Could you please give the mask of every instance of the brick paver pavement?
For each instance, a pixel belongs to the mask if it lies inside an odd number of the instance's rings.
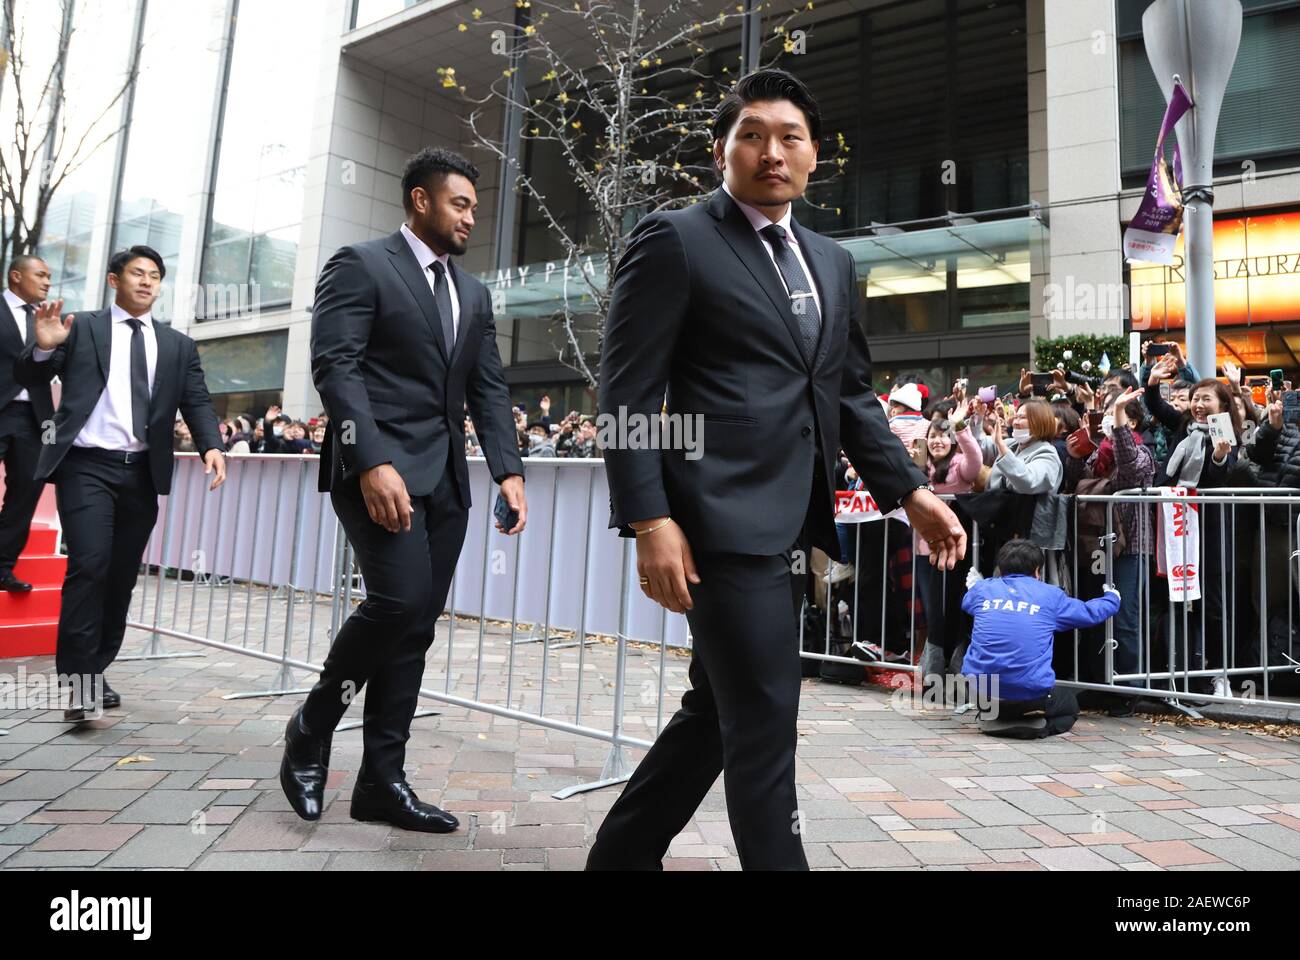
[[[283,727],[300,696],[222,699],[232,692],[266,690],[275,680],[277,665],[210,648],[204,657],[122,661],[109,674],[125,706],[78,730],[47,709],[0,711],[0,827],[0,869],[71,867],[215,869],[577,870],[618,786],[553,800],[556,789],[598,778],[609,749],[603,742],[429,700],[439,716],[416,719],[408,752],[408,776],[419,795],[458,814],[463,828],[451,835],[416,834],[350,820],[347,799],[362,751],[358,729],[335,735],[326,811],[318,824],[302,823],[289,809],[277,781]],[[801,696],[797,777],[807,856],[813,868],[836,869],[1083,870],[1300,869],[1300,738],[1251,730],[1085,715],[1067,736],[1027,742],[988,738],[950,711],[899,709],[881,688],[839,686],[809,679]],[[509,644],[508,633],[493,624],[479,637],[477,622],[459,620],[448,671],[446,618],[430,655],[426,687],[536,711],[545,690],[547,715],[574,722],[581,674],[581,723],[608,728],[613,710],[614,646],[608,642],[551,646],[543,684],[541,643]],[[628,657],[627,733],[649,739],[662,710],[655,693],[662,668],[667,691],[661,714],[669,717],[685,684],[686,658],[634,646]],[[667,869],[738,869],[720,779],[668,853]],[[237,593],[228,629],[220,588],[213,636],[242,641],[242,623],[253,625],[248,643],[259,647],[266,602]],[[51,658],[0,661],[0,674],[41,674],[53,669]],[[188,626],[187,583],[180,598],[166,594],[167,622]],[[307,611],[299,599],[293,653],[304,657]],[[284,607],[272,603],[269,650],[279,650]],[[131,630],[126,653],[139,651],[146,634]],[[193,593],[200,624],[207,618],[203,590]],[[329,609],[322,604],[315,623],[319,637]],[[203,649],[172,639],[170,651]],[[513,655],[515,681],[505,682]]]

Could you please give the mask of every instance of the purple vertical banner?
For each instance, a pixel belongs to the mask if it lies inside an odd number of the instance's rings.
[[[1124,233],[1123,242],[1126,259],[1170,265],[1182,222],[1181,185],[1181,161],[1176,147],[1174,177],[1171,181],[1163,150],[1166,138],[1180,118],[1193,105],[1182,84],[1177,82],[1163,118],[1145,191],[1138,210]]]

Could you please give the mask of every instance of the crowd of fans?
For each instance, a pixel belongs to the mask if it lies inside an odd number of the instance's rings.
[[[980,548],[949,573],[930,567],[926,548],[901,521],[838,525],[844,563],[832,564],[829,610],[840,653],[851,650],[864,659],[900,659],[906,649],[920,649],[921,676],[961,675],[977,619],[966,606],[979,579],[998,575],[997,556],[1006,544],[1024,541],[1041,549],[1040,579],[1073,599],[1118,593],[1118,609],[1113,615],[1113,671],[1118,674],[1280,665],[1294,650],[1290,619],[1275,612],[1295,583],[1289,572],[1289,537],[1263,531],[1293,527],[1297,518],[1287,506],[1260,506],[1200,504],[1201,599],[1170,603],[1158,553],[1159,505],[1128,501],[1114,505],[1108,527],[1105,505],[1072,501],[1071,494],[1107,494],[1169,486],[1207,492],[1225,488],[1300,488],[1300,433],[1282,408],[1291,384],[1254,376],[1225,363],[1221,379],[1201,377],[1174,343],[1145,343],[1140,368],[1108,370],[1099,376],[1070,369],[1068,360],[1045,374],[1024,371],[1010,390],[958,381],[941,397],[919,378],[903,376],[882,399],[892,431],[941,495],[951,496],[970,534],[978,523]],[[219,426],[229,454],[319,454],[328,424],[326,414],[299,421],[272,404],[260,418],[241,413]],[[519,452],[530,457],[600,457],[595,418],[575,411],[553,420],[550,398],[543,395],[533,416],[522,402],[513,407]],[[1055,677],[1088,682],[1104,680],[1104,625],[1058,634],[1049,652]],[[1187,680],[1188,692],[1234,696],[1230,678],[1207,675]],[[868,487],[841,453],[836,489],[859,490]],[[1122,716],[1132,712],[1136,697],[1103,696],[1101,705]],[[468,409],[464,421],[465,454],[483,455]],[[194,450],[186,424],[176,421],[175,449]],[[814,623],[805,646],[817,648],[821,631]],[[1184,688],[1181,679],[1151,681],[1155,686]],[[1263,678],[1250,675],[1235,681],[1245,690]],[[1277,604],[1260,602],[1261,581]],[[1296,679],[1274,674],[1276,686]]]
[[[309,420],[298,420],[284,413],[279,405],[271,405],[262,417],[242,414],[224,419],[219,425],[227,454],[320,454],[329,418],[323,411]],[[595,418],[572,411],[556,423],[550,417],[550,397],[542,396],[536,419],[529,420],[527,405],[521,403],[513,407],[519,451],[523,456],[592,458],[602,456],[596,442],[597,434]],[[483,456],[471,415],[466,410],[464,418],[465,451],[467,456]],[[174,450],[193,453],[195,449],[189,429],[183,419],[177,418],[174,434]]]
[[[574,410],[555,423],[551,417],[551,399],[544,395],[539,402],[539,416],[530,421],[526,405],[520,403],[513,408],[519,449],[522,456],[547,457],[595,458],[602,455],[596,443],[597,431],[595,416],[585,416]],[[471,427],[467,416],[466,436],[468,453],[468,440],[472,438]]]
[[[271,405],[260,419],[247,414],[241,414],[222,420],[218,427],[228,455],[255,454],[319,454],[324,441],[328,418],[323,411],[309,420],[299,420],[286,415],[278,405]],[[174,434],[174,449],[179,452],[193,452],[195,448],[190,432],[183,419],[177,418]]]
[[[845,575],[836,595],[861,607],[851,639],[872,659],[914,636],[923,676],[959,674],[972,631],[972,616],[961,607],[970,583],[995,572],[997,550],[1010,541],[1025,539],[1043,550],[1042,580],[1084,600],[1113,587],[1121,599],[1113,623],[1115,674],[1232,668],[1285,665],[1293,648],[1286,595],[1296,587],[1289,575],[1288,524],[1293,530],[1297,516],[1287,506],[1260,507],[1243,491],[1241,503],[1198,506],[1201,599],[1171,603],[1157,551],[1161,509],[1155,502],[1115,504],[1109,537],[1105,504],[1072,501],[1071,494],[1107,494],[1169,486],[1210,493],[1217,489],[1300,487],[1300,431],[1283,420],[1283,396],[1292,386],[1273,377],[1244,377],[1240,368],[1226,363],[1222,379],[1206,378],[1189,363],[1176,343],[1147,343],[1139,370],[1125,366],[1097,376],[1069,369],[1069,360],[1046,374],[1025,371],[1009,391],[959,382],[939,398],[918,378],[903,376],[883,398],[891,429],[941,494],[951,494],[964,524],[979,523],[981,568],[972,572],[972,557],[948,574],[929,567],[921,541],[913,564],[911,531],[901,522],[840,524],[841,542],[858,582]],[[1083,630],[1076,650],[1074,630],[1058,635],[1052,655],[1057,678],[1095,682],[1104,679],[1104,625]],[[1262,674],[1191,677],[1188,692],[1226,696],[1262,687]],[[841,457],[838,489],[864,488],[848,459]],[[1131,713],[1136,698],[1109,696],[1099,703],[1120,714]],[[1260,608],[1260,577],[1266,578],[1272,611]],[[1275,688],[1296,678],[1272,674]]]

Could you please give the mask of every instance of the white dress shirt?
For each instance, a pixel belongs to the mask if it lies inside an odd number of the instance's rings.
[[[818,316],[823,316],[822,305],[815,278],[804,256],[792,226],[792,205],[788,205],[785,215],[778,221],[773,221],[761,210],[736,198],[724,181],[723,188],[745,215],[756,232],[760,232],[765,228],[775,222],[785,230],[788,245],[793,252],[803,271],[810,287],[818,310]],[[776,264],[775,252],[766,237],[759,235],[759,242],[773,264],[779,278],[788,296],[789,290]]]
[[[10,290],[4,290],[4,299],[7,304],[18,329],[21,340],[26,344],[26,313],[24,308],[27,303]],[[27,390],[23,389],[14,397],[14,401],[31,401]]]
[[[403,223],[400,228],[401,232],[418,262],[436,302],[436,277],[430,266],[435,259],[442,264],[452,307],[452,322],[453,338],[458,338],[459,329],[460,307],[457,290],[450,269],[449,254],[438,255]],[[449,356],[455,343],[447,345]]]
[[[74,446],[133,452],[146,450],[148,445],[136,439],[133,430],[131,378],[131,343],[133,332],[128,320],[131,315],[115,303],[111,307],[111,331],[110,364],[106,387],[79,434],[73,441]],[[155,377],[157,354],[157,340],[150,313],[141,316],[149,389],[151,396]],[[55,351],[33,350],[33,359],[39,362],[47,360]],[[164,437],[163,441],[170,445],[171,437]]]

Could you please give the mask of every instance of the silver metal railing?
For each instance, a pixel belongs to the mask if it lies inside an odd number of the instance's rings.
[[[506,538],[493,529],[491,507],[497,491],[481,458],[469,462],[474,501],[444,615],[427,659],[424,699],[587,737],[609,745],[602,773],[595,782],[556,787],[557,797],[625,780],[632,768],[626,749],[649,747],[686,684],[690,638],[685,619],[650,602],[637,587],[633,543],[606,527],[608,493],[603,460],[528,459],[529,525],[522,535]],[[198,651],[169,652],[164,641],[176,639],[277,664],[278,670],[266,688],[227,693],[229,699],[302,695],[308,690],[298,673],[315,674],[337,630],[366,592],[351,550],[326,495],[316,492],[316,456],[230,457],[228,481],[213,493],[196,456],[178,453],[176,480],[148,546],[128,625],[149,634],[134,660],[202,656]],[[1257,594],[1261,611],[1270,611],[1270,583],[1244,584],[1237,554],[1285,559],[1287,657],[1295,656],[1293,629],[1300,582],[1296,520],[1300,491],[1214,491],[1193,500],[1204,509],[1219,508],[1224,533],[1213,545],[1220,553],[1214,617],[1204,605],[1171,605],[1156,617],[1158,580],[1143,560],[1135,600],[1141,607],[1138,670],[1117,670],[1115,624],[1108,620],[1103,637],[1076,630],[1061,658],[1058,681],[1080,688],[1162,698],[1192,713],[1189,703],[1229,699],[1197,688],[1206,678],[1223,677],[1261,705],[1294,707],[1271,697],[1273,679],[1298,667],[1268,644],[1268,619],[1250,621],[1252,642],[1258,637],[1259,663],[1247,662],[1237,641]],[[881,648],[893,629],[906,632],[906,659],[878,664],[916,677],[921,628],[917,618],[918,574],[924,564],[908,527],[910,586],[890,585],[889,567],[897,552],[888,527],[902,528],[898,521],[874,521],[880,536],[879,558],[863,556],[864,523],[854,531],[857,571],[852,586],[851,640],[868,617],[879,618]],[[1109,537],[1121,506],[1153,511],[1163,498],[1131,490],[1111,497],[1075,497],[1075,515],[1081,503],[1105,502]],[[1075,595],[1090,596],[1080,575],[1094,564],[1071,537],[1056,565]],[[862,664],[833,649],[831,570],[827,567],[827,630],[820,649],[800,649],[805,659]],[[1187,632],[1198,618],[1221,634],[1217,655]],[[977,523],[971,526],[971,562],[986,569],[992,560]],[[881,578],[869,597],[859,588],[868,572]],[[1113,559],[1103,550],[1104,575],[1096,583],[1114,578]],[[1269,510],[1282,511],[1283,523],[1266,523]],[[1171,638],[1169,624],[1184,628]]]
[[[497,491],[482,459],[470,459],[472,507],[445,614],[426,662],[435,675],[420,692],[423,698],[589,737],[610,744],[602,774],[595,783],[567,785],[557,796],[619,782],[631,774],[626,748],[649,746],[665,721],[665,701],[685,690],[689,639],[684,618],[649,602],[636,585],[633,542],[608,529],[603,460],[527,459],[529,522],[523,534],[508,539],[495,531],[491,510]],[[164,640],[177,639],[278,664],[278,670],[267,688],[228,693],[226,699],[304,695],[297,672],[315,673],[341,623],[366,594],[351,548],[325,494],[316,492],[317,456],[232,456],[226,485],[211,493],[197,457],[178,453],[175,487],[163,500],[128,625],[149,632],[141,651],[125,660],[202,656],[195,652],[170,652]],[[360,726],[354,721],[340,725],[340,731]]]
[[[1065,659],[1064,670],[1057,668],[1057,681],[1074,688],[1161,699],[1189,714],[1199,715],[1191,704],[1213,702],[1296,709],[1300,702],[1274,697],[1274,677],[1300,675],[1300,651],[1296,642],[1296,614],[1300,596],[1300,488],[1218,488],[1188,497],[1162,495],[1156,490],[1130,490],[1111,495],[1074,495],[1070,531],[1064,548],[1053,559],[1071,593],[1085,599],[1100,592],[1101,584],[1115,582],[1115,559],[1108,545],[1116,539],[1117,508],[1147,511],[1147,522],[1134,524],[1141,539],[1132,555],[1138,583],[1125,594],[1124,604],[1137,604],[1136,668],[1128,673],[1115,667],[1117,617],[1094,630],[1105,635],[1099,643],[1088,631],[1074,630]],[[802,658],[884,668],[920,682],[919,648],[927,634],[916,622],[919,576],[928,560],[919,557],[915,536],[899,521],[878,520],[853,524],[858,569],[853,577],[850,631],[832,630],[836,602],[828,599],[822,650],[810,650],[803,620],[799,623]],[[1216,525],[1200,541],[1194,561],[1202,572],[1203,600],[1184,604],[1162,599],[1154,558],[1155,513],[1161,504],[1177,500],[1194,506]],[[882,657],[884,642],[868,657],[832,653],[833,647],[861,637],[860,581],[863,529],[876,525],[881,548],[880,567],[868,573],[880,577],[868,614],[880,613],[880,639],[885,640],[887,617],[906,612],[905,653],[893,660]],[[1078,507],[1091,502],[1105,505],[1106,531],[1095,544],[1079,545]],[[899,589],[887,575],[900,529],[906,529],[910,552],[911,588]],[[993,557],[981,557],[979,524],[971,522],[969,551],[975,567],[991,568]],[[1206,630],[1217,626],[1218,651],[1206,641]],[[1213,686],[1214,677],[1238,686],[1235,693]],[[832,570],[828,565],[824,578],[826,597],[831,598]],[[1101,576],[1083,573],[1101,563]],[[1275,607],[1270,604],[1270,581],[1274,581]],[[1281,630],[1281,609],[1286,611],[1285,630]],[[968,628],[958,643],[970,639]],[[1285,593],[1285,609],[1277,596]]]

